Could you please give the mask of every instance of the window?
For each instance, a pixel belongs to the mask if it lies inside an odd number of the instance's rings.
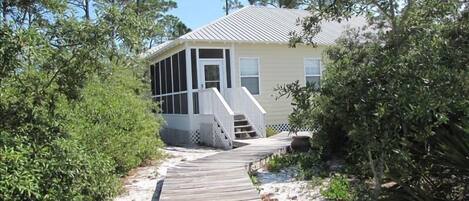
[[[312,84],[314,84],[315,87],[319,88],[320,84],[321,70],[321,60],[319,59],[313,59],[309,58],[304,60],[305,74],[305,78],[307,83]]]
[[[223,58],[223,49],[199,49],[199,58]]]
[[[259,93],[259,59],[257,58],[240,58],[240,70],[241,86],[245,87],[249,90],[251,94],[256,95],[260,94]]]

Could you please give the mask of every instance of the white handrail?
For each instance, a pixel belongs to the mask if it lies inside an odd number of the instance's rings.
[[[199,104],[200,114],[209,114],[214,115],[219,122],[223,130],[227,133],[231,140],[235,138],[234,133],[234,113],[230,107],[222,96],[216,88],[210,88],[204,89],[199,91],[199,97],[200,99]]]
[[[244,86],[240,88],[233,88],[227,89],[227,94],[229,98],[230,105],[237,113],[241,113],[245,115],[245,116],[251,124],[258,135],[265,138],[266,134],[265,119],[266,112],[263,108],[253,96]]]

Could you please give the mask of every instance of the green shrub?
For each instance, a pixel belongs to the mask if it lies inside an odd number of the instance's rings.
[[[266,169],[272,172],[278,172],[280,169],[296,164],[296,158],[295,156],[290,154],[285,154],[287,155],[275,155],[270,158],[266,163]]]
[[[354,200],[354,198],[351,186],[347,178],[341,175],[334,175],[331,179],[328,188],[326,189],[321,190],[321,195],[328,199],[338,201],[349,201]]]
[[[129,170],[141,164],[144,160],[149,159],[158,155],[158,148],[164,146],[158,136],[158,132],[162,121],[160,117],[156,116],[152,111],[157,109],[155,104],[148,98],[142,97],[134,92],[143,84],[128,74],[133,73],[124,69],[115,71],[114,75],[104,82],[96,79],[88,84],[83,92],[83,99],[73,107],[68,115],[69,120],[66,126],[73,138],[81,142],[85,149],[102,153],[115,161],[117,174],[124,174]]]
[[[0,200],[107,200],[115,196],[118,191],[118,179],[114,173],[114,164],[111,160],[98,153],[88,153],[80,147],[78,142],[74,141],[60,139],[56,140],[49,146],[26,146],[24,139],[14,138],[9,138],[16,142],[16,146],[1,147],[0,152],[0,184]]]
[[[280,155],[275,155],[269,159],[266,163],[266,169],[272,172],[278,172],[280,169],[291,166],[294,166],[298,168],[298,178],[308,180],[314,177],[323,177],[327,176],[327,172],[325,170],[324,162],[320,158],[320,154],[312,152],[307,153],[300,153]]]
[[[267,127],[266,130],[266,136],[269,137],[276,135],[278,132],[274,129],[270,127]]]

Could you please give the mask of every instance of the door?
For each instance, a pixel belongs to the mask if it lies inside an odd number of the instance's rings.
[[[210,88],[217,88],[217,89],[221,94],[223,90],[225,86],[224,87],[223,65],[223,61],[221,60],[203,60],[200,63],[198,76],[200,74],[199,85],[201,89]]]

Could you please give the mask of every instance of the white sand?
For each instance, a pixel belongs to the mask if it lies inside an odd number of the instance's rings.
[[[260,194],[264,201],[283,201],[292,200],[305,201],[309,200],[316,201],[323,201],[327,200],[320,195],[320,191],[321,187],[327,183],[328,180],[320,181],[321,184],[317,186],[313,186],[312,182],[299,180],[295,178],[297,174],[297,169],[292,167],[288,167],[280,170],[279,172],[270,172],[265,169],[259,169],[257,172],[257,177],[260,184],[259,186]]]
[[[113,200],[116,201],[155,201],[160,192],[162,183],[166,175],[168,168],[174,167],[181,162],[194,160],[220,152],[220,150],[204,147],[198,147],[188,148],[167,146],[162,150],[169,156],[161,163],[160,163],[143,167],[139,167],[131,171],[130,175],[124,178],[124,192]]]

